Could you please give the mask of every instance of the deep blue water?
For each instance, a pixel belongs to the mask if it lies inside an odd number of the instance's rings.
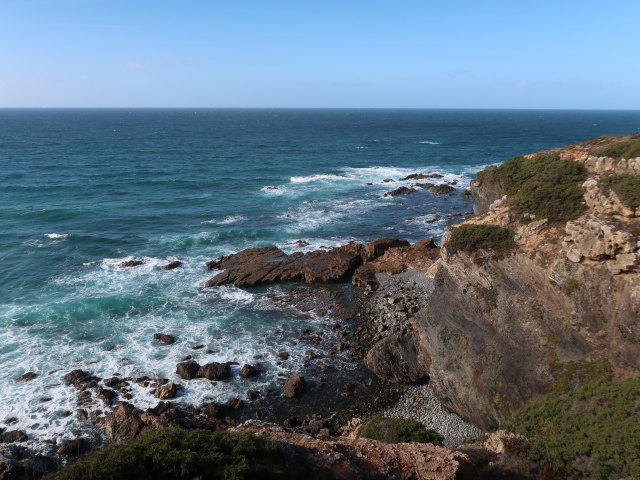
[[[478,169],[516,155],[581,141],[598,135],[640,132],[640,112],[405,110],[0,110],[0,419],[18,416],[18,427],[42,436],[64,434],[77,424],[62,412],[75,409],[75,392],[60,384],[60,375],[72,368],[84,368],[102,376],[114,373],[172,377],[175,364],[195,344],[204,344],[215,353],[200,356],[200,361],[223,360],[250,361],[254,355],[263,355],[269,372],[260,381],[265,385],[275,382],[278,374],[304,368],[301,359],[310,347],[295,344],[292,331],[305,327],[320,328],[327,319],[313,318],[302,321],[250,293],[229,287],[206,291],[201,286],[212,275],[203,268],[204,261],[248,247],[275,244],[290,252],[390,236],[412,240],[441,235],[455,212],[467,213],[471,207],[460,193]],[[387,191],[409,182],[382,182],[416,172],[444,174],[438,182],[457,182],[458,192],[448,197],[433,196],[427,189],[405,197],[380,197]],[[239,381],[225,385],[195,383],[183,393],[182,401],[196,402],[206,398],[223,398],[246,391],[246,385]],[[157,330],[175,334],[179,340],[171,347],[158,347],[151,338]],[[132,256],[146,259],[142,267],[122,269],[116,265]],[[286,365],[275,366],[275,354],[283,348],[295,353]],[[42,374],[32,382],[16,383],[11,378],[30,370]],[[184,267],[168,272],[156,268],[174,258],[185,262]],[[154,404],[154,399],[140,392],[138,402]],[[311,243],[305,249],[295,245],[298,239]],[[41,403],[43,395],[54,399]]]

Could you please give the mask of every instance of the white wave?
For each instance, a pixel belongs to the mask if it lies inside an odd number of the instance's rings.
[[[359,149],[367,149],[370,147],[366,146],[357,146],[354,148]]]
[[[330,181],[349,180],[349,178],[343,175],[333,174],[315,174],[317,175],[305,176],[292,176],[290,179],[291,183],[308,183],[318,181]]]
[[[420,141],[417,143],[421,144],[438,145],[440,145],[440,142],[430,141],[426,140],[428,141]]]
[[[44,236],[51,239],[65,239],[70,235],[68,234],[48,233],[47,233],[43,235]]]
[[[201,224],[210,224],[227,225],[236,223],[241,222],[247,220],[247,216],[239,215],[226,216],[223,220],[213,219],[201,222]]]
[[[277,186],[266,186],[259,189],[263,192],[273,195],[282,195],[287,192],[287,189],[283,187]]]

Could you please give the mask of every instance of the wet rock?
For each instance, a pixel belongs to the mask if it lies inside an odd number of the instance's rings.
[[[72,385],[78,389],[84,388],[88,388],[95,385],[100,379],[80,369],[76,369],[63,376],[64,380],[67,385]]]
[[[247,393],[247,398],[252,401],[258,399],[260,395],[259,391],[257,390],[248,390]]]
[[[289,398],[294,398],[302,394],[305,389],[305,382],[304,378],[297,374],[293,374],[288,377],[283,386],[282,389],[284,395]]]
[[[214,418],[222,418],[223,414],[223,407],[220,403],[214,402],[209,402],[208,403],[204,403],[201,407],[204,414],[209,417]]]
[[[387,196],[389,196],[408,195],[417,191],[416,189],[411,187],[402,186],[395,189],[384,194],[385,198]]]
[[[104,418],[104,430],[107,437],[116,442],[134,440],[145,427],[145,423],[141,420],[140,416],[143,412],[129,403],[121,402]]]
[[[111,388],[118,387],[122,381],[121,379],[115,376],[113,377],[104,379],[103,382],[105,386]]]
[[[22,442],[27,440],[28,438],[25,432],[20,430],[14,430],[8,431],[0,434],[0,443],[7,443]]]
[[[287,427],[288,428],[295,428],[301,425],[302,421],[297,416],[293,416],[288,418],[283,421],[283,426]]]
[[[37,373],[33,372],[27,372],[19,376],[14,379],[17,382],[22,382],[29,381],[37,377],[38,375]]]
[[[176,373],[182,378],[186,380],[197,378],[199,371],[201,367],[196,361],[191,360],[187,360],[176,365]]]
[[[122,262],[118,265],[121,268],[129,268],[139,266],[144,264],[145,263],[143,260],[139,259],[134,259]]]
[[[152,337],[160,343],[166,345],[170,345],[174,343],[175,343],[175,339],[172,335],[160,333],[157,333]]]
[[[68,456],[76,456],[88,451],[90,447],[90,443],[86,439],[80,438],[65,441],[58,447],[57,452],[58,454]]]
[[[111,407],[113,403],[117,396],[117,395],[112,389],[105,388],[98,386],[94,390],[96,397],[102,401],[107,407]]]
[[[169,263],[160,267],[161,269],[166,270],[172,270],[179,267],[183,265],[183,262],[179,261],[175,260],[177,261],[172,261]]]
[[[168,383],[168,384],[160,386],[155,389],[154,396],[160,399],[171,399],[176,398],[179,390],[183,388],[181,385],[173,383]]]
[[[441,184],[443,185],[433,185],[435,186],[429,188],[429,190],[433,193],[438,195],[447,194],[451,193],[455,191],[455,188],[449,185]]]
[[[260,373],[260,367],[256,365],[257,366],[246,364],[241,368],[240,373],[241,377],[245,378],[249,378],[258,376]]]
[[[235,410],[237,410],[242,409],[244,405],[244,401],[238,398],[234,397],[227,400],[226,406]]]
[[[230,362],[223,363],[214,362],[201,366],[197,372],[197,376],[206,379],[215,381],[227,379],[231,376]]]
[[[400,179],[400,181],[412,180],[416,180],[432,178],[443,178],[443,175],[437,173],[427,174],[418,173],[414,173]]]
[[[278,358],[280,358],[282,360],[287,360],[289,357],[289,353],[285,351],[283,352],[279,352],[278,354]]]

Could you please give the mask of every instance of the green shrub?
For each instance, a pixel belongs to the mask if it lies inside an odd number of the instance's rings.
[[[565,294],[570,295],[576,291],[578,291],[582,286],[581,282],[574,278],[569,278],[565,283],[563,290],[564,290]]]
[[[598,185],[606,196],[611,189],[616,193],[624,205],[633,208],[638,208],[640,205],[640,176],[624,174],[607,177],[600,179]]]
[[[147,432],[131,443],[111,446],[91,452],[89,456],[66,468],[45,478],[53,480],[78,480],[82,479],[101,480],[191,479],[214,480],[269,479],[281,478],[283,472],[281,455],[277,446],[270,441],[247,433],[213,432],[202,430],[185,431],[174,429],[165,429]]]
[[[640,377],[621,381],[599,378],[579,388],[560,393],[549,394],[544,400],[519,412],[511,422],[503,427],[522,434],[529,438],[530,442],[526,448],[524,455],[534,461],[565,472],[570,479],[640,478]]]
[[[530,158],[522,157],[512,157],[496,168],[483,171],[478,174],[478,179],[482,182],[490,182],[498,185],[509,195],[512,208],[516,213],[531,213],[538,219],[548,218],[551,223],[559,223],[574,219],[581,215],[587,208],[583,201],[583,194],[578,185],[586,179],[587,173],[586,168],[577,162],[562,160],[558,153],[545,153]]]
[[[459,250],[463,251],[472,252],[481,249],[488,249],[496,251],[504,251],[518,247],[514,239],[514,233],[510,230],[494,225],[464,225],[453,230],[446,245],[447,248],[452,254]]]
[[[591,151],[590,154],[599,157],[609,157],[617,159],[628,158],[633,158],[640,157],[640,139],[633,139],[635,140],[630,140],[613,143],[604,147]]]
[[[441,446],[443,442],[443,437],[435,431],[427,429],[423,424],[414,420],[393,418],[376,416],[365,423],[360,429],[358,433],[358,437],[373,439],[389,443],[401,443],[410,442],[431,443],[435,445]]]

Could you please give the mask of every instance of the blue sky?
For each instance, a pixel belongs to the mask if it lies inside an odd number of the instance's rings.
[[[0,0],[0,107],[371,107],[426,108],[569,108],[640,109],[640,37],[638,33],[640,1],[442,1],[279,1],[59,0]]]

